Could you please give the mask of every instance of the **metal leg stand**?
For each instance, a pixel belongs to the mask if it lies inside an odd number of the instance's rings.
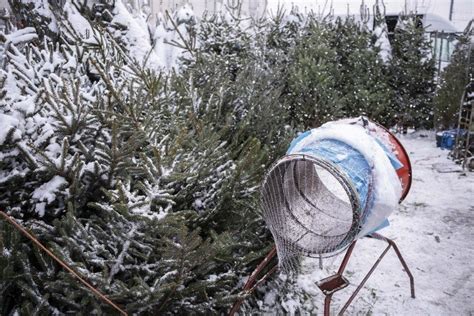
[[[278,267],[276,263],[273,267],[269,267],[272,259],[277,256],[276,245],[270,251],[265,258],[257,267],[251,275],[247,281],[243,289],[243,293],[249,294],[254,291],[254,289],[276,271]],[[239,298],[234,304],[229,312],[228,316],[233,316],[239,309],[245,298]],[[256,279],[259,275],[265,268],[270,268],[265,275],[259,279]]]
[[[337,273],[327,278],[320,280],[317,284],[318,286],[325,295],[324,308],[324,316],[330,316],[330,307],[332,296],[334,293],[348,286],[349,283],[343,274],[355,246],[356,241],[353,241],[349,247],[345,255]],[[415,298],[414,278],[394,241],[377,233],[373,233],[369,237],[384,241],[388,243],[388,245],[371,268],[362,281],[339,312],[338,315],[342,315],[347,309],[355,297],[362,288],[373,272],[379,264],[390,248],[394,249],[402,265],[409,277],[410,281],[411,297]]]

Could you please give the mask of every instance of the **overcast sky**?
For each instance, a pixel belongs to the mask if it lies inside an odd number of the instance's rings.
[[[451,1],[453,1],[453,16],[452,23],[460,30],[464,30],[469,20],[473,18],[474,12],[474,0],[388,0],[384,0],[387,13],[397,13],[403,11],[406,3],[408,11],[417,11],[421,13],[431,13],[436,14],[448,20]],[[327,1],[326,13],[331,5],[331,3],[335,14],[346,14],[348,6],[351,14],[358,14],[361,1],[355,0],[278,0],[287,5],[295,4],[302,10],[312,10],[319,12],[323,10]],[[276,9],[278,5],[277,0],[268,0],[268,5],[270,9]],[[371,9],[376,0],[365,0],[365,4]]]

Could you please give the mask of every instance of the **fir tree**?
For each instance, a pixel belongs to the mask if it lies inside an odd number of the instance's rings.
[[[291,116],[296,124],[301,124],[305,128],[318,126],[327,121],[343,117],[365,114],[378,121],[387,122],[390,115],[389,106],[393,91],[388,84],[388,79],[384,65],[378,54],[380,48],[371,44],[371,34],[360,24],[355,22],[352,17],[343,20],[339,18],[334,21],[321,22],[313,19],[306,27],[305,31],[294,50],[294,61],[288,71],[288,89],[287,93]]]
[[[331,29],[331,46],[335,48],[336,52],[337,74],[337,89],[342,95],[339,101],[343,108],[344,116],[354,117],[362,114],[382,123],[387,123],[392,114],[389,106],[393,93],[391,88],[388,83],[388,78],[383,60],[380,56],[380,48],[371,42],[371,34],[364,25],[358,23],[351,17],[345,20],[337,19]]]
[[[257,189],[266,166],[282,151],[277,141],[287,134],[274,119],[284,122],[285,117],[273,116],[270,107],[279,94],[267,90],[266,80],[255,91],[253,85],[265,72],[256,63],[228,69],[223,57],[214,64],[208,62],[217,55],[197,51],[196,58],[183,74],[168,75],[155,72],[127,54],[126,40],[109,31],[112,26],[91,21],[84,34],[58,12],[58,43],[48,40],[19,47],[12,44],[8,49],[7,68],[3,73],[2,114],[12,118],[12,124],[0,148],[2,154],[1,205],[35,234],[60,257],[130,313],[215,313],[225,311],[233,302],[240,275],[247,274],[267,250],[270,236],[258,214]],[[112,312],[46,256],[9,228],[2,231],[2,253],[12,254],[1,260],[2,314],[20,313]],[[200,76],[209,77],[222,72],[222,81],[213,81],[218,94]],[[234,83],[245,79],[252,79],[239,87]],[[258,129],[251,128],[257,122],[262,123]],[[69,7],[71,14],[82,12]],[[25,294],[17,297],[19,289]]]
[[[341,95],[336,86],[337,70],[337,65],[335,64],[337,53],[334,47],[331,46],[329,29],[326,24],[315,20],[311,20],[305,30],[294,51],[294,61],[288,68],[288,90],[287,92],[290,109],[290,117],[296,126],[300,125],[305,128],[318,126],[322,123],[343,115],[342,110],[342,106],[339,102]]]
[[[14,3],[15,15],[29,26],[6,36],[4,67],[0,72],[0,116],[6,127],[0,134],[0,205],[72,267],[131,314],[224,314],[239,295],[242,278],[247,277],[273,244],[259,212],[258,189],[266,169],[283,154],[296,129],[306,129],[336,118],[364,113],[379,121],[390,122],[394,111],[409,111],[404,108],[389,108],[394,89],[405,89],[405,82],[396,77],[387,84],[386,66],[380,57],[380,49],[369,30],[352,19],[322,22],[313,16],[306,17],[293,10],[288,16],[281,12],[270,20],[249,21],[227,14],[220,14],[197,21],[189,14],[170,13],[166,19],[160,18],[155,29],[148,27],[142,11],[129,9],[120,1],[65,2],[60,6],[52,1]],[[114,313],[113,309],[98,300],[51,260],[5,223],[0,222],[0,314]],[[258,300],[273,289],[280,292],[270,310],[285,313],[288,299],[301,302],[299,311],[314,313],[315,308],[304,303],[309,295],[296,287],[293,279],[275,279],[243,305],[245,313],[261,309]],[[427,89],[409,96],[419,104],[424,104]],[[412,53],[407,75],[420,69]],[[401,54],[394,54],[390,68],[402,67]],[[166,60],[166,49],[181,56],[180,61]]]
[[[458,119],[458,113],[461,100],[463,94],[466,86],[469,82],[469,78],[473,78],[473,69],[470,67],[468,58],[470,46],[469,44],[470,38],[461,35],[451,58],[451,62],[443,71],[440,77],[439,87],[434,98],[435,119],[436,127],[439,129],[451,128],[456,126]]]
[[[432,127],[433,115],[432,100],[434,93],[434,73],[435,71],[434,62],[431,56],[430,43],[424,33],[424,29],[421,25],[416,15],[409,15],[400,17],[395,33],[392,45],[392,56],[389,67],[390,69],[391,84],[396,93],[394,101],[394,105],[397,115],[398,124],[403,127],[404,133],[409,126],[416,127]]]

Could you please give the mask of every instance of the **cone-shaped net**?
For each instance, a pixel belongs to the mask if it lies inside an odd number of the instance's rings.
[[[262,186],[262,192],[263,216],[273,235],[277,246],[280,267],[287,271],[296,269],[297,259],[299,255],[327,257],[344,248],[353,240],[359,229],[359,208],[357,195],[343,174],[335,167],[326,161],[300,155],[288,156],[277,162],[267,175]]]

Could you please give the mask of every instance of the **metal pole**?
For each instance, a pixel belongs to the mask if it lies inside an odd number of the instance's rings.
[[[414,278],[398,248],[396,244],[393,240],[386,237],[377,233],[372,233],[372,237],[377,239],[386,241],[391,246],[392,246],[396,253],[402,265],[410,279],[411,295],[412,298],[415,298]]]
[[[455,143],[454,147],[451,152],[454,159],[460,159],[460,150],[463,144],[459,145],[459,142],[463,141],[460,138],[460,131],[462,123],[461,124],[462,118],[463,108],[466,92],[470,84],[470,81],[465,87],[464,91],[462,94],[459,109],[458,119],[457,130],[455,138]],[[469,78],[469,71],[471,58],[472,42],[470,42],[469,45],[468,50],[467,65],[465,75],[467,80]],[[471,120],[468,127],[467,132],[469,137]],[[465,154],[467,154],[467,150],[469,145],[469,143],[466,144]],[[463,161],[462,166],[463,172],[465,169],[465,164]],[[472,108],[471,110],[471,119],[472,117]]]
[[[338,315],[342,315],[346,310],[352,302],[355,297],[359,292],[377,267],[381,261],[382,259],[391,247],[391,244],[389,244],[380,256],[366,275],[353,293],[340,311]]]
[[[451,0],[450,5],[449,21],[452,21],[452,17],[453,11],[454,0]]]
[[[340,267],[339,268],[337,274],[338,274],[342,275],[346,267],[351,256],[357,240],[354,240],[349,247],[344,257]]]
[[[342,276],[346,267],[351,256],[357,240],[354,240],[351,244],[347,250],[345,255],[338,270],[337,275]],[[324,316],[330,316],[330,307],[333,293],[329,294],[327,294],[324,301],[324,313],[323,311]]]
[[[388,245],[381,254],[353,293],[339,312],[338,315],[342,315],[347,309],[362,288],[390,249],[393,248],[410,280],[411,297],[415,298],[414,278],[394,241],[377,233],[373,233],[367,237],[369,237],[386,242]],[[321,280],[322,283],[316,283],[325,294],[324,307],[323,316],[330,316],[330,308],[332,296],[335,292],[340,290],[345,287],[336,288],[338,286],[333,284],[333,289],[329,283],[334,283],[335,277],[341,278],[346,267],[355,245],[355,240],[348,249],[337,273],[331,277]],[[328,288],[330,292],[325,292]]]
[[[430,33],[431,37],[435,36],[434,37],[433,52],[433,56],[437,56],[438,54],[438,46],[437,48],[438,42],[438,31],[433,32],[435,33]],[[437,82],[439,85],[440,81],[440,77],[439,68],[437,71]]]
[[[108,297],[98,290],[88,282],[77,272],[70,267],[70,266],[60,259],[46,247],[34,236],[30,233],[18,223],[11,217],[7,214],[0,210],[0,216],[26,237],[33,242],[36,246],[42,250],[50,257],[55,261],[80,282],[102,300],[111,306],[119,313],[126,316],[128,315],[126,312],[108,298]]]
[[[441,69],[441,65],[443,52],[444,34],[444,31],[441,32],[440,43],[440,50],[439,54],[438,69],[438,76],[440,76]]]
[[[330,294],[326,296],[324,302],[324,316],[330,316],[330,307],[332,296],[332,294]]]
[[[276,246],[273,247],[264,259],[256,268],[251,274],[243,288],[243,292],[251,293],[254,289],[272,274],[278,269],[278,265],[273,266],[261,279],[257,280],[258,274],[270,264],[272,259],[277,256]],[[234,304],[228,314],[228,316],[233,316],[239,309],[245,298],[239,298]]]
[[[395,251],[401,263],[409,277],[410,281],[411,297],[414,298],[415,298],[415,293],[414,278],[399,250],[397,246],[392,239],[385,239],[393,248]]]

